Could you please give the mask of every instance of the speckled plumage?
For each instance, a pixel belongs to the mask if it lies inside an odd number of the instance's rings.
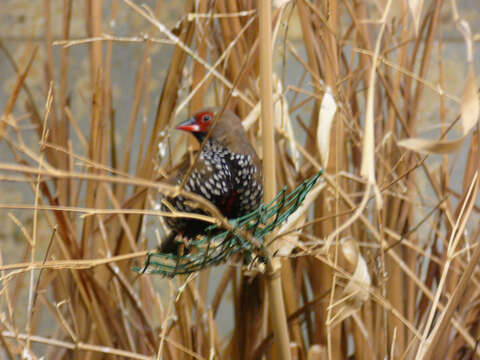
[[[194,165],[191,173],[185,184],[185,189],[202,196],[213,203],[226,218],[234,218],[242,216],[254,210],[259,206],[263,196],[262,175],[261,163],[249,140],[240,120],[233,112],[226,110],[215,126],[211,136],[207,141]],[[161,252],[175,252],[176,248],[174,239],[179,233],[189,239],[203,233],[208,224],[195,219],[166,217],[165,221],[172,231],[171,235],[162,243]],[[176,128],[191,132],[199,142],[202,142],[219,109],[211,108],[198,113]],[[202,211],[185,204],[185,198],[179,197],[166,199],[176,210],[184,212],[202,213]],[[187,159],[173,176],[168,181],[173,184],[181,183],[191,163]],[[166,206],[162,205],[164,211],[169,211]],[[208,122],[203,119],[208,118]]]

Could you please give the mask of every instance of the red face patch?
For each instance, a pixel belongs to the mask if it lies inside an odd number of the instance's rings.
[[[198,132],[207,132],[213,120],[214,116],[215,115],[211,112],[199,112],[201,113],[197,113],[194,117],[195,118],[195,122],[199,129]]]
[[[207,133],[210,126],[213,120],[214,116],[213,112],[201,112],[196,114],[187,120],[179,124],[176,128],[180,130],[186,131],[192,133]]]

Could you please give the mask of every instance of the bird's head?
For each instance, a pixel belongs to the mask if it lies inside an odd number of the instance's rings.
[[[188,132],[195,136],[200,143],[204,140],[212,125],[215,124],[211,135],[211,139],[216,142],[228,147],[235,146],[240,147],[249,142],[245,131],[239,117],[229,110],[224,110],[220,118],[217,119],[218,115],[221,111],[221,108],[217,107],[213,107],[202,110],[185,121],[177,125],[176,129]]]
[[[233,111],[226,109],[223,112],[221,107],[210,107],[198,112],[188,119],[177,125],[176,129],[188,132],[195,136],[199,143],[202,143],[213,125],[210,140],[220,145],[237,154],[254,154],[259,169],[260,163],[255,151],[250,143],[249,139],[240,119]]]
[[[197,113],[185,121],[177,125],[176,129],[192,133],[196,138],[200,141],[205,137],[209,130],[211,125],[213,124],[215,113],[213,110],[205,110]]]
[[[207,133],[210,127],[213,122],[214,117],[214,113],[211,111],[202,111],[197,113],[185,121],[177,125],[176,129],[186,131],[194,134],[197,133]]]

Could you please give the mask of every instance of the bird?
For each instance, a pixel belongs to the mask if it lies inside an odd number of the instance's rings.
[[[249,141],[248,137],[239,117],[233,112],[227,109],[222,112],[220,107],[211,107],[198,112],[191,117],[177,125],[176,129],[192,134],[201,145],[213,125],[212,132],[201,148],[199,153],[190,173],[187,172],[191,165],[189,156],[185,156],[181,164],[173,174],[167,179],[167,183],[178,186],[188,176],[184,183],[184,189],[201,196],[215,205],[225,218],[232,219],[245,215],[258,208],[263,198],[263,179],[261,162],[255,150]],[[176,240],[178,235],[186,239],[186,243],[200,235],[204,235],[209,223],[197,219],[174,217],[165,217],[165,222],[171,232],[161,243],[158,250],[163,253],[177,253],[179,244]],[[204,214],[201,209],[190,206],[182,195],[174,197],[165,197],[167,204],[162,201],[161,206],[163,211],[170,211],[172,206],[175,211]]]

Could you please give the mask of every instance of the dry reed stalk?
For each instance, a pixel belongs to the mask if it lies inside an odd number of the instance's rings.
[[[13,110],[16,101],[33,62],[37,51],[37,47],[32,48],[27,48],[26,50],[30,54],[29,58],[28,63],[25,64],[25,67],[22,72],[17,71],[18,75],[17,81],[12,92],[3,112],[2,113],[0,125],[0,135],[2,139],[5,135],[4,134],[7,123],[7,119]]]
[[[273,93],[272,70],[271,1],[261,1],[258,6],[259,18],[260,67],[260,88],[261,110],[263,141],[263,154],[264,196],[265,202],[269,202],[276,196],[275,149],[273,115]],[[276,358],[287,360],[291,358],[289,338],[282,288],[281,271],[281,262],[277,259],[268,258],[266,263],[267,271],[267,282],[269,290],[270,312],[270,319],[275,335],[275,342],[277,351]],[[269,243],[272,235],[265,237],[265,242]]]
[[[145,87],[144,84],[148,79],[145,74],[152,44],[151,42],[146,42],[141,62],[136,74],[135,86],[133,92],[133,101],[130,114],[129,122],[126,135],[125,143],[125,147],[123,152],[121,170],[127,173],[130,166],[130,158],[132,151],[132,141],[140,107],[141,100],[146,97]],[[117,190],[116,195],[119,200],[123,201],[125,194],[126,186],[120,186]],[[158,18],[161,7],[158,0],[153,14]],[[154,30],[154,26],[152,25],[149,30],[148,35],[149,36],[153,35]],[[139,155],[144,153],[140,152]]]
[[[197,46],[197,53],[202,59],[206,59],[207,52],[208,28],[212,20],[213,19],[199,19],[195,19],[196,25],[196,29],[200,34],[199,43]],[[189,112],[191,114],[201,110],[204,101],[204,97],[208,89],[208,84],[201,85],[200,89],[194,94],[190,101]],[[205,67],[197,62],[193,64],[192,75],[192,90],[196,88],[203,79],[205,72]],[[197,4],[196,12],[201,13],[206,13],[208,4],[206,0],[202,0]]]
[[[61,68],[60,73],[61,75],[58,94],[58,101],[60,113],[56,143],[63,148],[68,148],[69,131],[70,127],[64,110],[68,103],[67,92],[68,94],[68,82],[67,78],[69,61],[68,60],[69,52],[68,48],[61,48]],[[62,36],[64,40],[68,40],[70,32],[71,17],[72,11],[72,1],[65,0],[63,5]],[[61,180],[59,184],[59,190],[60,202],[68,205],[71,198],[69,193],[73,190],[71,182],[67,180]],[[69,169],[69,157],[65,154],[58,154],[59,163],[59,167],[63,169]],[[45,45],[50,49],[54,46],[49,42]]]

